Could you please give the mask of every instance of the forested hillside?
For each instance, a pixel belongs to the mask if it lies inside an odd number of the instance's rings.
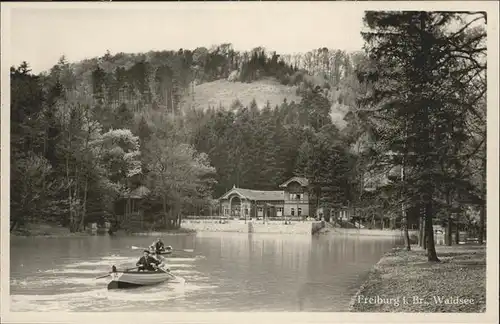
[[[373,121],[373,110],[364,98],[379,94],[375,74],[377,63],[364,53],[351,53],[323,48],[296,55],[283,55],[260,48],[247,52],[235,52],[230,44],[223,44],[210,49],[202,48],[134,54],[119,53],[74,63],[67,62],[64,57],[48,72],[37,75],[31,74],[28,62],[11,69],[11,159],[11,231],[31,222],[53,222],[62,224],[72,231],[81,231],[88,222],[115,218],[115,204],[122,195],[142,185],[151,190],[146,202],[148,219],[160,227],[178,227],[182,215],[204,212],[222,194],[234,185],[257,189],[273,189],[288,177],[299,175],[309,178],[316,207],[357,206],[361,217],[383,217],[389,209],[400,210],[393,193],[400,189],[393,185],[386,186],[383,193],[363,197],[367,171],[374,168],[370,163],[380,156],[379,146],[373,145],[380,136],[384,118]]]
[[[330,113],[338,107],[347,107],[354,103],[357,80],[354,74],[356,58],[360,62],[361,54],[351,55],[340,51],[316,50],[301,56],[280,56],[260,48],[244,53],[235,52],[229,43],[209,49],[151,52],[144,54],[106,54],[101,57],[69,64],[64,57],[49,71],[38,75],[31,74],[28,62],[11,69],[12,91],[12,196],[11,231],[31,222],[45,221],[61,223],[73,231],[81,231],[88,222],[114,218],[115,204],[123,194],[143,185],[151,189],[148,199],[148,211],[165,227],[179,226],[179,215],[199,212],[211,204],[212,200],[234,185],[258,189],[275,189],[278,184],[288,177],[309,172],[307,161],[311,146],[325,146],[319,141],[326,136],[340,149],[338,159],[350,164],[349,136],[342,136],[331,122]],[[266,91],[251,91],[239,100],[220,94],[229,83],[235,87],[259,88],[266,84],[268,94],[279,94],[266,99]],[[346,172],[340,176],[331,174],[331,186],[341,187],[348,182]],[[343,188],[344,194],[334,198],[338,204],[344,204],[350,191]],[[325,147],[323,154],[330,154]]]

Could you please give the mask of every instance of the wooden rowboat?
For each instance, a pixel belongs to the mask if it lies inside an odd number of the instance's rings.
[[[172,254],[172,250],[161,250],[163,251],[159,251],[153,252],[153,253],[161,255],[165,255]]]
[[[160,269],[156,271],[115,271],[110,274],[112,279],[108,285],[108,289],[115,289],[132,288],[145,286],[149,286],[159,284],[168,281],[172,281],[178,278],[166,271]]]

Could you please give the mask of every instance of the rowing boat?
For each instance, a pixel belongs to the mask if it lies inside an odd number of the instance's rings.
[[[130,247],[134,250],[140,249],[141,250],[146,250],[152,253],[163,255],[172,254],[173,250],[171,249],[165,249],[156,251],[155,249],[150,247],[148,248],[141,247],[137,246],[132,246]],[[193,251],[191,250],[187,250],[191,252]]]
[[[164,250],[162,251],[156,251],[153,253],[161,255],[167,255],[172,253],[171,249],[170,251],[168,250]]]
[[[137,287],[154,285],[169,281],[175,280],[177,278],[175,276],[166,271],[160,269],[156,271],[116,271],[111,273],[112,280],[108,285],[108,289],[113,289],[132,288]]]

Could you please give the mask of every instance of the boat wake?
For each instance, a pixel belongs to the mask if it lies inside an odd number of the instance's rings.
[[[110,278],[95,279],[101,275],[105,275],[113,264],[122,267],[132,267],[136,261],[137,257],[117,256],[107,257],[68,264],[56,269],[40,270],[30,276],[20,279],[11,278],[11,311],[102,311],[139,310],[144,309],[146,303],[155,303],[162,304],[168,300],[182,300],[197,292],[218,287],[210,284],[210,278],[196,270],[196,261],[201,258],[167,258],[167,263],[176,279],[153,286],[131,289],[110,291],[105,287]]]
[[[40,269],[38,272],[42,273],[51,274],[101,274],[103,271],[103,269],[77,269],[71,268],[73,269],[54,269],[46,270],[42,271]]]

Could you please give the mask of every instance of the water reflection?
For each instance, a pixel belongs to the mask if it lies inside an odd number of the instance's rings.
[[[394,245],[394,239],[340,235],[312,237],[308,235],[247,234],[233,233],[200,233],[195,236],[164,236],[163,241],[177,249],[194,249],[193,253],[178,255],[168,261],[174,274],[181,276],[186,280],[184,285],[162,285],[137,291],[123,291],[110,293],[105,289],[106,281],[96,281],[94,277],[108,270],[111,264],[127,265],[134,264],[141,251],[132,250],[130,246],[148,246],[152,239],[147,237],[96,237],[65,239],[35,239],[13,240],[11,246],[11,289],[13,310],[29,310],[40,311],[44,308],[65,311],[92,311],[149,310],[153,306],[160,311],[166,306],[171,311],[341,311],[346,310],[349,300],[358,287],[362,278],[383,253]],[[106,309],[98,305],[97,300],[108,305]]]

